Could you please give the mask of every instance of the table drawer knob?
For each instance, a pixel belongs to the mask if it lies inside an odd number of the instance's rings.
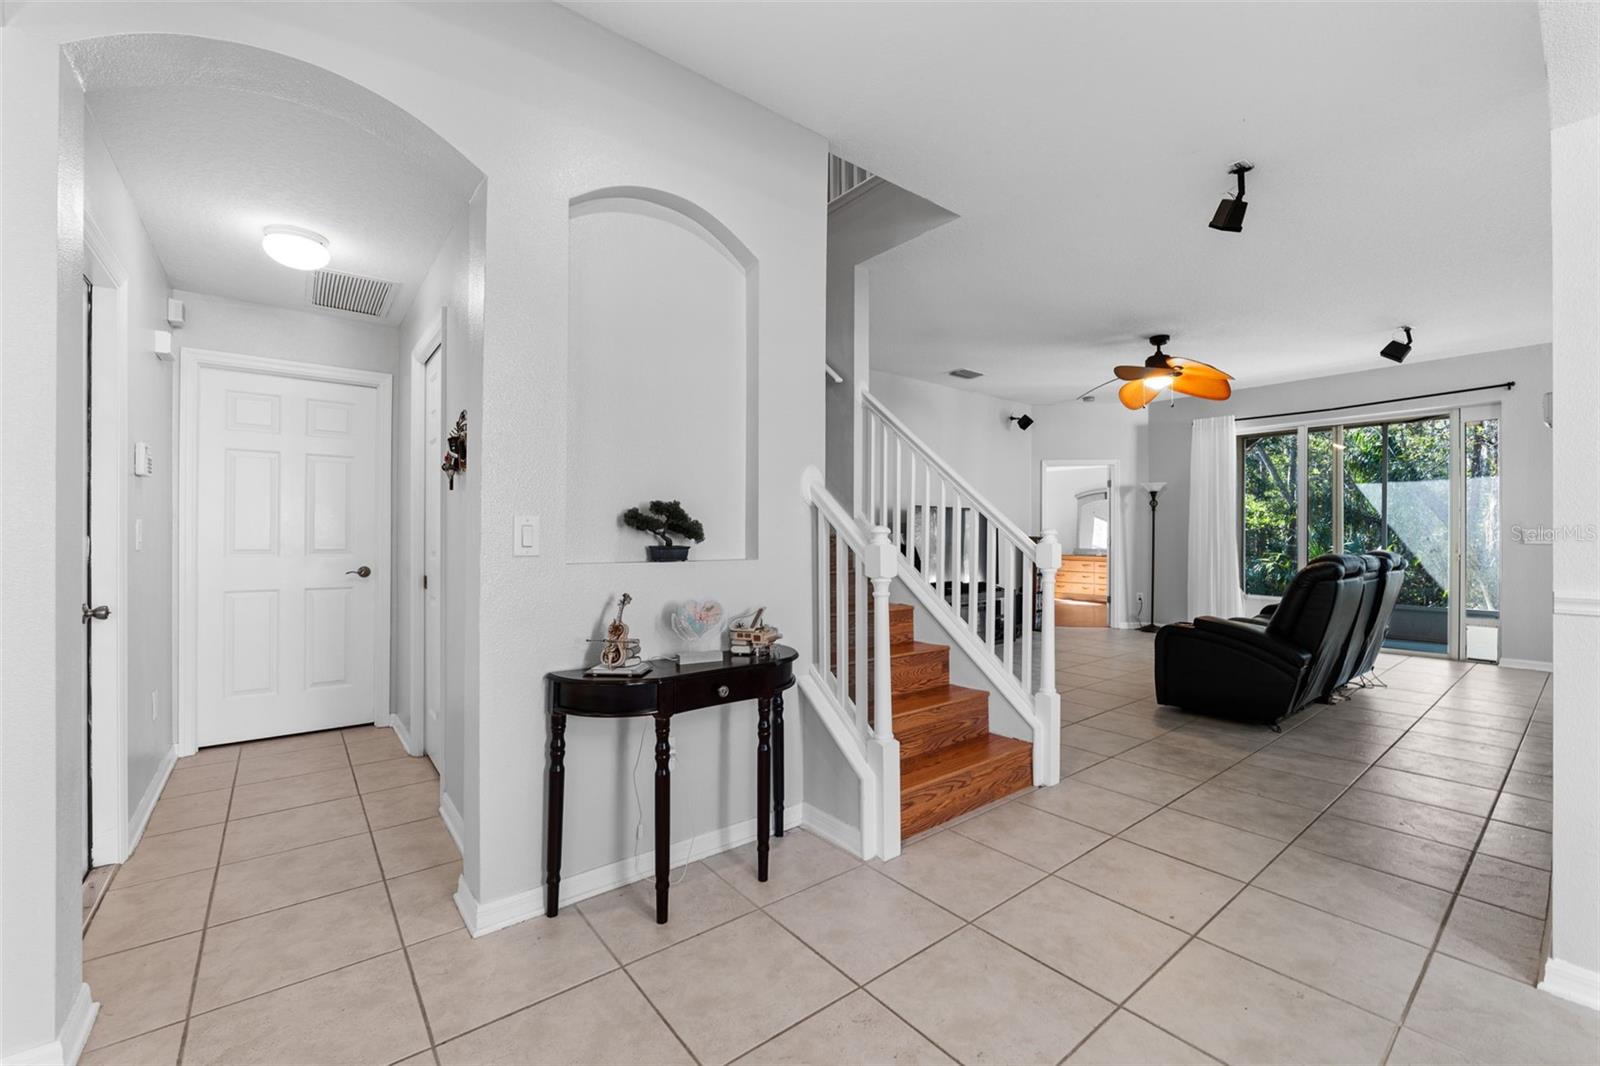
[[[726,698],[729,696],[730,692],[729,686],[725,685],[720,685],[717,690],[717,695],[722,698]]]

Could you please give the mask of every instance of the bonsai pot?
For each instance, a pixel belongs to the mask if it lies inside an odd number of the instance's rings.
[[[676,561],[683,561],[687,560],[690,548],[688,545],[650,545],[646,547],[647,560],[653,562]]]

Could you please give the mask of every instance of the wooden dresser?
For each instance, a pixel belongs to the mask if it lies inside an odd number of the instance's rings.
[[[1103,555],[1064,555],[1056,579],[1056,598],[1090,602],[1105,603],[1108,597],[1107,570],[1107,557]]]

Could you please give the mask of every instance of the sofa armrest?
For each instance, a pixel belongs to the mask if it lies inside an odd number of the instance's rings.
[[[1194,627],[1199,631],[1220,636],[1246,644],[1258,653],[1269,656],[1292,668],[1302,668],[1310,663],[1312,656],[1309,652],[1269,635],[1263,626],[1247,622],[1202,615],[1194,620]]]
[[[1281,601],[1266,604],[1260,611],[1257,617],[1270,619],[1273,615],[1280,605]]]

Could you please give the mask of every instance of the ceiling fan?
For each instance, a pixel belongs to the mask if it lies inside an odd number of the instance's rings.
[[[1231,396],[1230,375],[1213,366],[1199,361],[1167,354],[1161,348],[1171,340],[1170,335],[1158,334],[1148,338],[1156,351],[1141,365],[1118,365],[1114,371],[1116,378],[1126,382],[1118,391],[1119,402],[1131,410],[1138,410],[1147,406],[1166,390],[1208,400],[1226,400]]]

